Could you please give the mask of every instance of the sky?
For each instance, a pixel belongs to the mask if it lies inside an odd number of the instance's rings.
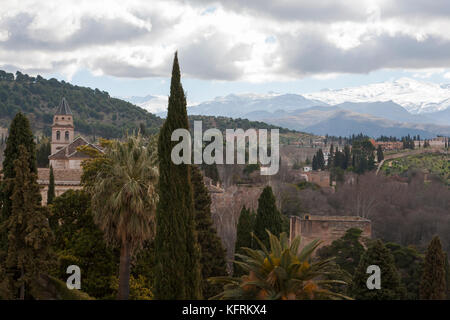
[[[193,104],[233,93],[308,93],[326,88],[335,89],[391,80],[402,77],[410,77],[440,83],[450,83],[450,3],[446,0],[356,0],[317,0],[313,1],[285,0],[210,1],[204,0],[140,0],[114,1],[0,0],[0,69],[12,72],[19,70],[24,73],[63,80],[76,84],[108,91],[112,96],[124,97],[153,95],[166,97],[169,93],[170,72],[174,52],[178,51],[182,74],[182,79],[189,103]]]

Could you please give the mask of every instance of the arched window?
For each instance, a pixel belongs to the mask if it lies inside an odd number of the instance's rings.
[[[69,131],[65,131],[65,140],[68,141],[69,139]]]
[[[57,131],[56,134],[56,140],[60,140],[60,131]]]

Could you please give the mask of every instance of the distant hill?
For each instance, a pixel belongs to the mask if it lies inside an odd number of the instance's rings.
[[[136,130],[142,123],[148,132],[157,132],[164,120],[128,102],[111,97],[107,92],[80,86],[76,86],[64,81],[59,81],[54,78],[47,80],[39,76],[33,77],[17,72],[15,78],[12,73],[7,73],[0,70],[0,127],[9,127],[9,123],[17,112],[22,111],[28,116],[35,132],[49,135],[54,113],[62,97],[66,98],[74,115],[75,131],[87,136],[99,136],[107,138],[119,138],[127,131]]]

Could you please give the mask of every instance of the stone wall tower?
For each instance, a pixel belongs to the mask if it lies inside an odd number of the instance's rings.
[[[68,145],[73,141],[74,137],[74,133],[73,116],[69,106],[65,98],[63,97],[53,118],[52,130],[51,147],[51,155]]]

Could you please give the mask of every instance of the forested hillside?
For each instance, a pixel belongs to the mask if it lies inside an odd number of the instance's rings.
[[[85,87],[76,86],[64,81],[59,81],[54,78],[47,80],[39,76],[33,77],[17,72],[15,78],[12,73],[8,73],[0,70],[0,127],[7,127],[14,116],[18,111],[24,112],[30,120],[34,132],[49,135],[53,115],[62,97],[66,98],[74,115],[75,127],[76,131],[87,136],[100,136],[106,138],[116,138],[122,136],[125,131],[130,131],[139,127],[143,124],[149,132],[156,132],[162,123],[162,119],[132,104],[119,99],[113,98],[106,92]]]

